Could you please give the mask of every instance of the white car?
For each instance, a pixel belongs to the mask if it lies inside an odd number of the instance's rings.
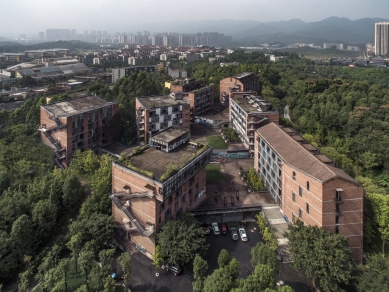
[[[219,235],[220,233],[220,232],[219,228],[218,223],[214,222],[212,224],[212,228],[215,235]]]
[[[244,228],[239,228],[239,233],[242,241],[248,241],[248,238]]]

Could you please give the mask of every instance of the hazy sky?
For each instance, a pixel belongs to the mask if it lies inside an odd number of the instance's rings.
[[[148,29],[149,22],[162,22],[176,20],[211,20],[226,19],[266,21],[277,21],[298,18],[307,22],[318,21],[331,16],[347,17],[352,20],[367,17],[374,17],[389,18],[389,0],[249,0],[198,0],[194,1],[180,0],[49,0],[0,0],[0,36],[16,36],[21,33],[26,33],[28,37],[36,36],[39,31],[43,31],[47,28],[76,28],[78,34],[85,30],[106,30],[110,32],[123,31],[127,32]]]

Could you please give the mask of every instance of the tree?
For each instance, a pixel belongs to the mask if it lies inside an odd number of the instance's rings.
[[[275,252],[266,245],[261,242],[257,243],[251,250],[251,263],[254,267],[259,264],[268,265],[274,271],[276,275],[279,273],[279,262],[276,257]]]
[[[70,240],[68,241],[67,246],[71,251],[72,253],[72,257],[74,261],[75,266],[75,270],[77,273],[78,262],[78,258],[82,247],[81,236],[78,234],[74,234],[76,235],[71,236]]]
[[[153,265],[157,270],[160,267],[163,261],[163,257],[161,255],[160,247],[158,246],[156,246],[155,253],[153,257]]]
[[[104,277],[108,275],[111,275],[113,264],[114,259],[113,258],[115,251],[114,249],[109,249],[105,250],[101,250],[99,253],[99,255],[101,266],[102,276]]]
[[[205,274],[208,268],[208,266],[207,261],[203,259],[200,255],[197,254],[194,259],[193,267],[194,277],[194,282],[192,282],[193,290],[196,291],[203,291],[205,278]]]
[[[366,264],[360,267],[361,273],[357,280],[358,280],[357,286],[357,290],[363,292],[388,291],[389,291],[389,265],[388,260],[377,254],[370,256],[366,258]]]
[[[86,286],[87,291],[89,291],[89,275],[91,271],[94,264],[94,256],[92,251],[86,250],[88,251],[83,251],[81,252],[78,260],[78,264],[80,268],[81,272],[82,271],[85,278]]]
[[[249,275],[246,279],[241,282],[241,287],[240,291],[243,292],[260,291],[264,291],[268,288],[272,289],[275,285],[275,275],[274,271],[270,266],[261,264],[259,264],[255,266],[253,273],[254,274]]]
[[[196,254],[202,255],[207,249],[209,245],[207,245],[203,228],[197,223],[191,215],[184,215],[181,219],[168,221],[157,236],[158,244],[160,247],[161,255],[171,263],[184,264],[193,260]]]
[[[385,195],[377,194],[371,194],[368,196],[368,200],[369,200],[373,209],[373,215],[382,239],[382,255],[385,256],[385,245],[389,238],[389,224],[388,226],[389,218],[389,196]]]
[[[113,278],[110,275],[105,278],[104,287],[104,292],[115,292],[115,285],[114,287],[115,282]]]
[[[65,208],[69,208],[69,209],[73,207],[75,203],[79,201],[82,192],[81,189],[81,184],[77,176],[73,173],[72,173],[65,179],[62,190],[63,192],[62,201]]]
[[[22,292],[26,292],[30,291],[30,285],[31,281],[33,278],[33,273],[32,269],[27,269],[26,271],[19,274],[19,280],[18,291]]]
[[[219,254],[218,259],[218,264],[219,268],[223,268],[224,266],[228,265],[231,260],[231,258],[228,251],[226,249],[222,249]]]
[[[33,246],[35,238],[31,220],[27,214],[22,214],[12,225],[12,230],[10,236],[12,240],[13,244],[13,249],[15,254],[19,255],[20,262],[22,260],[24,255],[30,255],[33,250]]]
[[[41,200],[36,203],[32,211],[32,220],[37,229],[38,237],[44,239],[50,237],[51,230],[54,226],[56,222],[57,214],[57,210],[55,205],[48,199],[46,200]]]
[[[294,224],[289,226],[289,233],[286,234],[289,241],[289,246],[296,268],[303,270],[313,281],[314,284],[319,286],[323,291],[338,291],[341,284],[349,284],[355,274],[355,266],[350,249],[349,249],[347,240],[343,235],[331,233],[315,226],[304,226],[303,221],[297,220]]]
[[[130,282],[131,268],[131,258],[129,254],[125,252],[121,254],[118,259],[120,265],[121,265],[123,272],[123,279],[125,290],[126,292]]]
[[[236,286],[236,280],[238,273],[240,265],[238,261],[234,257],[228,265],[221,268],[215,270],[212,274],[208,276],[204,282],[204,287],[203,292],[228,292]]]

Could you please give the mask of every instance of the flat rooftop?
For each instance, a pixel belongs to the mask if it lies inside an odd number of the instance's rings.
[[[248,113],[268,112],[278,112],[275,110],[270,111],[262,110],[263,109],[259,106],[255,107],[253,102],[250,103],[250,99],[244,98],[240,98],[232,97],[233,100],[239,105]],[[272,104],[262,98],[259,102],[262,106],[262,104],[266,106]]]
[[[141,154],[131,157],[131,161],[134,166],[140,169],[148,171],[154,174],[155,180],[159,180],[166,171],[169,164],[172,163],[180,169],[188,163],[189,158],[193,156],[193,155],[197,156],[197,152],[202,148],[196,148],[189,144],[185,144],[178,147],[172,151],[168,153],[150,147],[143,151]]]
[[[178,127],[171,127],[166,130],[151,137],[153,139],[164,142],[169,143],[183,135],[189,132],[191,132],[190,131],[184,128]]]
[[[43,106],[44,109],[48,111],[56,117],[66,117],[75,115],[83,113],[101,108],[109,105],[116,104],[115,102],[108,102],[94,95],[89,96],[81,97],[74,99],[59,102]]]
[[[255,77],[255,75],[251,72],[243,72],[234,76],[235,78],[240,79],[245,78],[251,76]]]
[[[169,95],[165,95],[167,96],[159,96],[141,97],[137,97],[138,101],[146,108],[148,109],[152,108],[156,108],[172,106],[182,104],[184,103],[183,100],[175,100]]]

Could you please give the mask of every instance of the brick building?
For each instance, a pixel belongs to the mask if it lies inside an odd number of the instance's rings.
[[[138,136],[139,140],[148,143],[150,137],[172,126],[180,126],[189,130],[190,126],[190,106],[188,102],[183,99],[182,95],[178,95],[174,94],[163,96],[136,97],[136,113]]]
[[[319,153],[318,149],[308,143],[291,129],[278,126],[273,123],[258,128],[255,133],[255,143],[254,166],[262,178],[267,188],[274,198],[287,218],[292,221],[298,218],[308,225],[315,225],[331,232],[343,234],[347,238],[354,257],[357,262],[362,262],[363,252],[363,188],[351,177],[343,171],[335,166],[333,162],[326,156]]]
[[[205,113],[209,111],[213,108],[214,102],[214,94],[212,86],[204,86],[202,82],[194,79],[188,78],[184,79],[177,79],[171,82],[167,82],[165,85],[169,87],[171,92],[183,94],[183,99],[187,101],[190,105],[190,111],[192,120],[198,115]]]
[[[130,154],[130,162],[118,163],[114,162],[112,167],[112,184],[113,192],[110,197],[112,201],[112,213],[118,227],[125,231],[123,236],[136,244],[138,249],[148,256],[155,254],[155,237],[157,232],[167,220],[180,218],[182,214],[196,208],[206,197],[206,166],[210,161],[212,153],[212,148],[206,145],[196,146],[190,142],[190,132],[186,129],[172,127],[150,138],[150,146],[145,146],[142,152],[135,155]]]
[[[259,78],[251,72],[244,72],[234,76],[225,78],[220,81],[220,102],[224,104],[229,102],[230,94],[232,92],[253,91],[257,94],[259,94]]]
[[[249,147],[250,152],[254,152],[254,134],[255,130],[262,126],[271,122],[278,124],[279,122],[279,113],[274,109],[272,104],[259,96],[253,95],[256,92],[230,92],[229,114],[230,120],[232,126],[240,136],[246,147]]]
[[[115,102],[108,102],[94,95],[92,95],[40,106],[40,125],[39,130],[41,133],[41,141],[54,149],[56,165],[62,168],[68,167],[74,152],[78,149],[85,150],[92,149],[109,144],[119,139],[120,134],[119,105]]]

